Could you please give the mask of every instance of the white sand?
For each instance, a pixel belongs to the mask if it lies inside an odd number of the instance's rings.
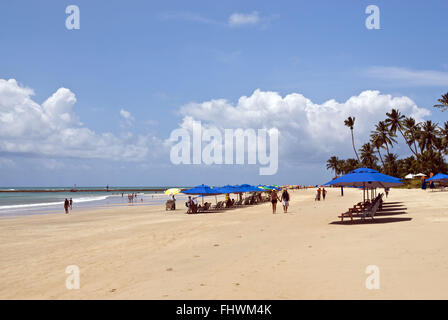
[[[273,215],[269,203],[213,214],[185,215],[184,203],[178,203],[179,210],[167,213],[162,206],[124,206],[103,210],[43,215],[0,220],[0,299],[6,299],[371,299],[448,299],[448,193],[417,190],[391,190],[388,202],[399,202],[387,216],[378,216],[375,223],[347,225],[332,224],[340,213],[362,198],[360,190],[346,189],[343,199],[339,194],[339,189],[329,189],[326,202],[314,203],[314,190],[292,192],[290,213]],[[80,269],[80,290],[68,290],[65,285],[67,276],[65,272],[67,265],[77,265]],[[380,290],[367,290],[365,284],[368,275],[364,272],[368,265],[377,265],[380,271]]]

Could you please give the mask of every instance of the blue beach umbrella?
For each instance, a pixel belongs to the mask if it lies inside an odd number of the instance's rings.
[[[225,185],[227,186],[213,188],[215,189],[222,194],[226,194],[235,193],[239,192],[235,187],[230,185]]]
[[[243,193],[244,192],[259,192],[263,191],[263,190],[256,186],[252,186],[252,185],[245,184],[240,187]]]
[[[350,172],[350,173],[335,179],[325,184],[325,185],[342,186],[348,186],[368,188],[384,188],[396,186],[401,185],[402,183],[399,178],[394,177],[387,175],[381,173],[376,170],[365,168],[360,168]]]
[[[440,181],[448,180],[448,175],[440,173],[435,175],[431,178],[426,180],[427,182]]]
[[[388,175],[382,174],[376,170],[367,168],[360,168],[350,172],[350,173],[335,179],[325,184],[326,185],[330,185],[344,187],[342,186],[357,187],[362,187],[364,191],[363,192],[363,197],[365,201],[365,189],[386,188],[401,185],[402,183],[399,178],[393,177]]]
[[[219,188],[212,187],[203,184],[184,191],[181,193],[192,195],[217,195],[223,193],[219,191]]]

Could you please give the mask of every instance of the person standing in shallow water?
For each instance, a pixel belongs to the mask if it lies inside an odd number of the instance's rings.
[[[71,197],[69,201],[70,210],[72,210],[73,201]]]
[[[67,214],[69,213],[69,209],[70,203],[69,205],[69,200],[66,198],[64,202],[64,207],[66,215]]]
[[[272,209],[274,215],[276,212],[276,207],[278,200],[278,196],[276,190],[272,190],[271,193],[271,197]]]

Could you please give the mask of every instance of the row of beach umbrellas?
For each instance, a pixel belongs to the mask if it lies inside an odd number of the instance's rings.
[[[258,192],[268,191],[273,190],[278,190],[282,189],[277,185],[273,185],[269,186],[265,185],[261,185],[253,186],[248,184],[236,185],[228,185],[220,187],[209,186],[204,184],[183,191],[179,188],[173,188],[167,189],[164,193],[168,195],[173,195],[181,193],[192,195],[215,195],[235,193]]]
[[[238,185],[228,185],[220,187],[209,186],[204,184],[192,188],[187,190],[182,191],[182,193],[192,195],[214,195],[235,193],[258,192],[273,190],[280,190],[280,187],[275,185],[271,186],[261,185],[253,186],[248,184]]]

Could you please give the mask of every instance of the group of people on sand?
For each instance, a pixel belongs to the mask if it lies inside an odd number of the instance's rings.
[[[324,189],[326,188],[318,188],[316,192],[315,202],[316,201],[321,201],[321,197],[324,202],[326,197],[327,191]]]
[[[64,204],[65,213],[68,214],[70,209],[71,212],[73,205],[73,201],[71,197],[69,201],[66,197],[65,199]]]
[[[287,213],[289,205],[290,200],[290,196],[286,188],[282,191],[280,198],[278,195],[276,190],[275,189],[271,191],[270,198],[272,204],[272,208],[273,214],[276,214],[277,202],[280,201],[282,202],[283,208],[284,213]]]
[[[131,193],[133,194],[128,194],[128,202],[130,203],[134,203],[132,202],[137,201],[137,193]],[[141,202],[143,202],[143,196],[141,199]],[[122,196],[123,198],[123,193]]]
[[[186,207],[188,208],[187,212],[188,214],[193,213],[197,213],[198,209],[198,206],[197,197],[194,197],[188,196],[188,199],[186,203]]]

